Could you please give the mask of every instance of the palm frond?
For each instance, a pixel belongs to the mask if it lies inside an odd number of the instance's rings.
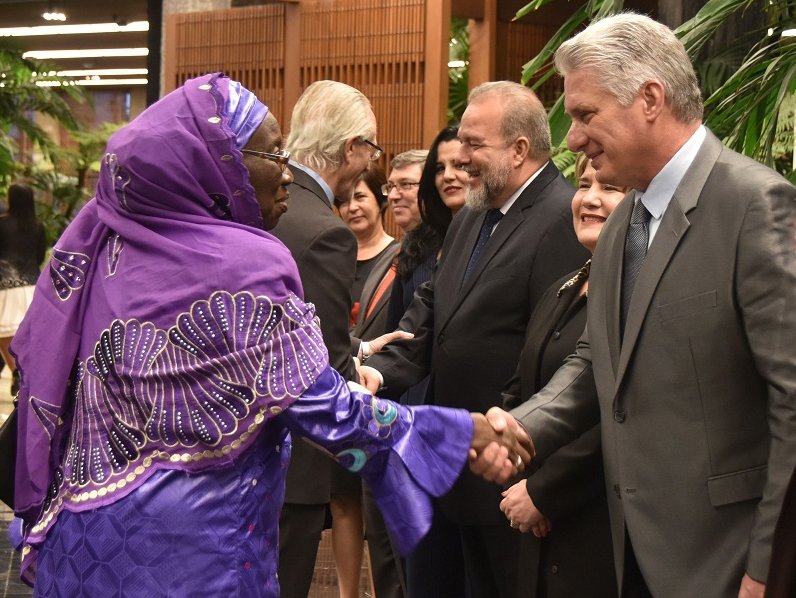
[[[696,61],[704,45],[712,38],[715,33],[727,20],[731,16],[739,11],[745,10],[755,4],[757,0],[708,0],[693,18],[688,20],[675,30],[675,34],[679,37],[692,61]]]
[[[780,116],[786,101],[796,90],[796,43],[775,34],[767,36],[752,50],[735,73],[706,100],[706,124],[722,136],[729,146],[774,167],[774,148]]]

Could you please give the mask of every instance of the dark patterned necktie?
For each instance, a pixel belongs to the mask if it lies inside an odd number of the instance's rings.
[[[463,282],[466,282],[472,272],[477,261],[491,235],[495,225],[499,222],[504,214],[498,209],[490,209],[487,212],[477,240],[466,269]]]
[[[649,240],[649,224],[651,215],[640,199],[635,204],[626,238],[624,252],[624,261],[622,281],[621,330],[623,335],[635,283],[646,256]]]

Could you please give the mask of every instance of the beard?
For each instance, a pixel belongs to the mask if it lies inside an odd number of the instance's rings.
[[[481,187],[474,189],[470,186],[466,187],[465,198],[465,206],[475,212],[482,212],[492,207],[492,200],[500,194],[505,189],[512,172],[512,166],[508,160],[503,160],[496,163],[491,163],[486,167],[480,171]]]

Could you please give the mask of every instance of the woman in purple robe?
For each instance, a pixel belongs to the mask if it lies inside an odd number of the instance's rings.
[[[481,449],[496,438],[483,416],[432,407],[405,408],[351,388],[331,369],[311,304],[304,303],[296,267],[287,249],[266,231],[285,210],[290,175],[277,121],[251,92],[219,73],[193,79],[146,110],[109,140],[96,193],[57,242],[48,267],[39,279],[32,305],[12,345],[21,370],[15,510],[25,523],[22,576],[40,596],[277,596],[278,521],[292,440],[301,437],[323,447],[342,464],[366,477],[400,548],[410,550],[428,529],[431,497],[446,493],[466,462],[469,448]],[[529,457],[516,443],[510,454]]]

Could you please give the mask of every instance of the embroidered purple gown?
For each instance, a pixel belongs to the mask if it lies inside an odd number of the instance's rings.
[[[261,213],[240,154],[240,130],[260,124],[268,110],[239,85],[218,74],[196,78],[158,102],[110,139],[96,194],[59,239],[48,268],[40,277],[33,304],[13,343],[21,373],[15,508],[25,522],[22,576],[40,596],[277,596],[278,521],[291,442],[313,441],[345,466],[367,478],[399,547],[409,551],[429,528],[432,498],[448,491],[464,465],[473,430],[468,412],[430,407],[407,408],[351,389],[330,366],[312,305],[304,303],[296,266],[284,245],[263,230]]]

